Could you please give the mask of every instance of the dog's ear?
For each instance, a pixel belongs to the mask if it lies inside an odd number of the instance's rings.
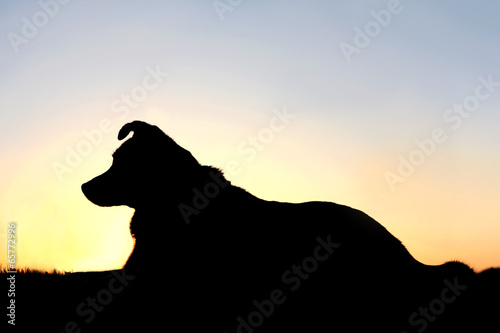
[[[138,133],[136,134],[144,133],[151,130],[156,127],[141,121],[134,121],[124,125],[120,130],[118,134],[118,140],[122,140],[132,131]]]
[[[151,125],[145,122],[137,120],[126,124],[121,128],[118,134],[118,139],[123,140],[130,132],[134,131],[134,138],[137,136],[141,140],[145,138],[153,140],[162,140],[164,146],[168,151],[169,157],[176,161],[176,165],[188,168],[200,166],[199,162],[193,157],[191,153],[177,144],[160,129],[157,126]]]

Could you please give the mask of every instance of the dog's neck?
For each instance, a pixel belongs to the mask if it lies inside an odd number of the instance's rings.
[[[220,170],[205,166],[199,168],[190,178],[189,183],[177,190],[175,196],[157,192],[149,203],[137,207],[131,221],[130,230],[135,242],[134,249],[127,262],[125,267],[136,269],[145,265],[150,265],[149,261],[153,261],[160,244],[176,244],[189,234],[190,228],[206,219],[212,209],[228,200],[232,200],[236,193],[247,192],[230,184],[224,177]]]

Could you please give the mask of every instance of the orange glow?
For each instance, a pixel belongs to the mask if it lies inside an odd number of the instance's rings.
[[[186,128],[182,117],[165,120],[158,111],[150,111],[148,122],[157,124],[198,158],[200,162],[222,168],[233,183],[266,200],[298,202],[318,200],[344,204],[363,211],[378,221],[403,243],[418,260],[427,264],[439,264],[449,260],[461,260],[478,270],[500,265],[500,249],[497,241],[500,237],[498,218],[500,210],[495,202],[496,190],[493,185],[475,184],[473,173],[458,182],[433,176],[432,172],[440,174],[438,161],[431,161],[392,193],[383,176],[392,154],[365,153],[362,157],[354,154],[350,145],[335,145],[335,135],[341,135],[341,129],[331,135],[312,137],[313,130],[303,123],[291,124],[249,162],[238,150],[239,144],[257,131],[250,130],[240,134],[239,129],[221,131],[213,135],[212,143],[190,133],[204,126],[203,119]],[[61,153],[61,143],[42,142],[32,149],[32,154],[19,155],[4,167],[4,173],[16,175],[5,182],[0,197],[0,234],[5,235],[8,222],[15,221],[18,225],[18,267],[27,267],[46,270],[79,271],[112,269],[122,267],[134,245],[127,226],[134,211],[127,207],[100,208],[87,201],[80,189],[81,184],[105,171],[110,166],[112,150],[120,144],[112,132],[81,165],[59,182],[50,166],[55,156]],[[229,160],[238,161],[238,172],[229,172],[226,167]],[[6,250],[4,246],[0,249],[1,264],[6,266]],[[498,170],[500,165],[491,165],[484,172]],[[264,118],[260,126],[267,126],[268,119]],[[169,128],[176,129],[175,134],[169,133]],[[473,168],[464,159],[465,167]]]

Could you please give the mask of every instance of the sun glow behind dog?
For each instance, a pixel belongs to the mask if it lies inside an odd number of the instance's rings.
[[[191,151],[202,164],[210,164],[221,168],[229,180],[268,200],[299,202],[314,200],[329,200],[361,208],[383,222],[389,230],[403,239],[410,252],[418,259],[429,264],[437,264],[447,260],[460,259],[479,269],[496,265],[497,253],[485,250],[496,245],[495,231],[488,235],[480,235],[479,229],[474,241],[469,241],[466,246],[456,240],[470,238],[470,231],[466,227],[471,220],[482,219],[487,220],[496,214],[494,202],[479,198],[471,198],[466,191],[451,194],[440,191],[429,181],[421,181],[419,192],[406,192],[404,188],[395,197],[382,190],[386,185],[381,178],[373,177],[384,159],[372,154],[359,158],[353,165],[342,165],[341,160],[352,156],[351,146],[338,145],[337,157],[325,157],[321,152],[330,150],[329,143],[334,140],[325,136],[304,138],[299,134],[307,128],[292,124],[250,162],[237,148],[251,136],[256,136],[260,130],[249,131],[239,136],[237,128],[211,134],[203,126],[203,118],[190,127],[184,126],[182,118],[162,119],[158,118],[151,123],[157,123],[179,143]],[[100,209],[86,200],[80,191],[81,184],[105,170],[111,165],[113,151],[122,143],[116,139],[116,131],[106,136],[102,144],[72,173],[61,183],[55,182],[51,168],[39,169],[39,165],[50,165],[50,155],[60,146],[55,142],[41,142],[33,148],[33,155],[21,156],[12,161],[12,167],[25,176],[6,181],[5,194],[0,203],[0,211],[5,221],[16,220],[19,226],[19,265],[38,269],[72,271],[102,270],[122,267],[134,244],[127,227],[134,210],[126,207]],[[427,198],[418,211],[430,221],[435,221],[432,225],[420,224],[418,228],[399,221],[408,221],[408,213],[417,208],[410,203],[421,201],[422,196]],[[446,195],[449,204],[436,207],[433,203]],[[200,141],[192,133],[198,130],[208,137]],[[466,200],[470,204],[459,208],[454,204]],[[238,160],[238,168],[232,168],[228,162]],[[450,234],[450,238],[438,239],[440,233]],[[5,249],[0,248],[0,257],[5,258]],[[322,162],[311,165],[310,160]],[[227,144],[230,137],[235,144]],[[340,127],[335,134],[342,133]],[[263,121],[263,129],[268,121]],[[313,150],[307,147],[318,147]]]
[[[68,177],[63,183],[55,182],[49,169],[41,169],[37,166],[46,165],[50,159],[50,149],[54,147],[47,142],[34,147],[32,156],[19,156],[19,160],[11,162],[16,166],[21,166],[15,171],[24,175],[9,180],[4,188],[7,195],[1,196],[0,207],[1,219],[17,221],[18,226],[17,243],[17,266],[43,270],[79,271],[98,270],[121,267],[133,245],[128,229],[128,222],[133,211],[126,207],[114,207],[107,211],[100,210],[84,199],[78,189],[86,177],[92,175],[94,171],[106,166],[110,158],[104,158],[100,161],[89,158],[88,163],[74,177]],[[0,247],[1,264],[5,266],[6,250]],[[3,224],[0,228],[0,234],[4,235]]]

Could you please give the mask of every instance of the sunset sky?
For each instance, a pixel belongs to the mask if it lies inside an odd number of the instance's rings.
[[[344,204],[366,212],[402,241],[417,260],[430,265],[458,259],[478,270],[500,265],[500,30],[499,1],[433,1],[427,0],[343,1],[152,1],[17,1],[0,1],[0,162],[0,241],[5,245],[8,223],[17,222],[17,266],[79,271],[121,268],[133,247],[127,224],[134,211],[127,207],[100,208],[87,201],[79,186],[108,169],[113,151],[120,145],[116,135],[123,124],[138,119],[157,125],[204,164],[222,168],[233,183],[264,199],[297,202],[320,200]],[[0,264],[7,263],[6,245],[0,247]],[[161,246],[156,256],[162,265]]]

